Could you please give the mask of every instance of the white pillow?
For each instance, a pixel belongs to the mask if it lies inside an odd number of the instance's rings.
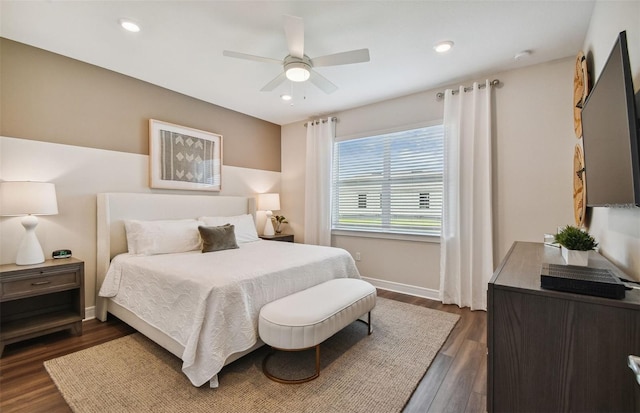
[[[194,219],[186,219],[184,220],[164,220],[150,221],[128,220],[124,220],[128,247],[128,252],[132,254],[140,254],[149,255],[169,253],[185,252],[200,249],[201,243],[198,228],[199,222]]]
[[[259,239],[257,232],[255,223],[252,215],[248,214],[243,215],[223,217],[200,217],[199,221],[203,222],[206,226],[221,226],[227,224],[231,224],[235,226],[235,233],[237,244],[258,241]]]

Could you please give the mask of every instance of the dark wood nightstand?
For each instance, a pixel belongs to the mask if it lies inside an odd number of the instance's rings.
[[[58,331],[69,329],[76,335],[82,335],[82,321],[85,315],[84,298],[84,262],[74,258],[47,260],[43,263],[34,265],[20,266],[13,264],[0,265],[0,357],[5,345]]]
[[[294,235],[292,234],[284,234],[280,233],[282,234],[276,234],[271,236],[265,235],[260,235],[259,238],[266,240],[280,241],[283,242],[294,242]]]

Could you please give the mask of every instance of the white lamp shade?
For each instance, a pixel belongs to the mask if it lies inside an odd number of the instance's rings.
[[[55,185],[51,183],[24,181],[17,181],[13,182],[0,182],[0,215],[5,216],[34,215],[54,215],[58,213],[57,201],[55,189]]]
[[[25,230],[25,234],[19,246],[16,261],[16,265],[30,265],[45,262],[43,251],[35,233],[35,229],[39,222],[35,215],[54,215],[58,213],[57,201],[54,183],[48,183],[24,181],[15,181],[13,182],[0,182],[0,215],[7,216],[25,215],[21,222]]]
[[[258,210],[267,211],[280,210],[280,199],[278,193],[267,193],[263,194],[259,194],[258,201],[259,206]]]

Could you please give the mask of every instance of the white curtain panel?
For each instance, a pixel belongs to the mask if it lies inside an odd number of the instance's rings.
[[[308,122],[307,126],[306,147],[305,205],[304,243],[309,244],[327,246],[331,246],[331,183],[333,143],[335,136],[335,123],[333,118]]]
[[[462,86],[454,96],[452,89],[445,90],[444,111],[445,141],[444,150],[444,182],[440,274],[440,298],[443,303],[456,304],[461,307],[468,307],[472,310],[486,310],[488,282],[493,272],[493,265],[491,165],[491,89],[488,79],[482,89],[474,82],[473,91],[465,92]]]

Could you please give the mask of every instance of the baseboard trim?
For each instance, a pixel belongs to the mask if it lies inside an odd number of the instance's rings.
[[[90,320],[95,318],[95,306],[90,306],[92,307],[86,307],[85,310],[85,318],[82,320],[85,321]]]
[[[439,291],[422,287],[389,281],[366,277],[362,277],[362,279],[372,284],[374,287],[386,290],[405,294],[429,299],[437,301],[440,301],[439,296]]]

